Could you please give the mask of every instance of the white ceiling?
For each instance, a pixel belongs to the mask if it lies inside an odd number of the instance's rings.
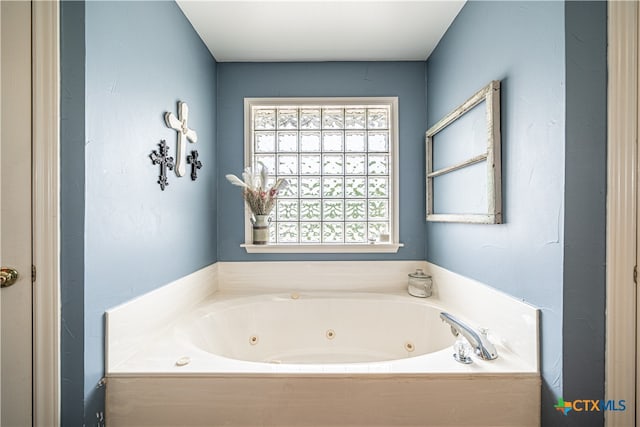
[[[373,0],[208,0],[176,0],[179,5],[217,61],[224,62],[337,61],[426,60],[467,0]]]

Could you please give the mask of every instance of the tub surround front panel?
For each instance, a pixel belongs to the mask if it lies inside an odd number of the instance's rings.
[[[265,425],[292,426],[448,426],[455,427],[510,426],[534,427],[540,425],[540,377],[536,374],[523,375],[517,381],[505,376],[483,377],[482,381],[472,380],[467,376],[414,375],[404,376],[381,375],[356,379],[346,376],[224,376],[201,378],[193,377],[109,378],[107,395],[107,418],[110,426],[189,426],[218,425],[248,426]],[[157,404],[170,401],[171,405]]]

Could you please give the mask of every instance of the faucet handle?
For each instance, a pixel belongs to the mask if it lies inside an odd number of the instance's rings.
[[[471,364],[473,361],[469,355],[472,350],[470,346],[465,339],[459,336],[453,346],[454,352],[453,356],[455,360],[461,363],[466,364]]]

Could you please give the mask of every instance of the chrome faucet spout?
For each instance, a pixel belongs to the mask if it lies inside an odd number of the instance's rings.
[[[450,325],[453,336],[461,335],[466,339],[473,348],[476,355],[484,360],[492,360],[498,357],[495,347],[489,340],[485,332],[483,331],[477,331],[450,314],[445,312],[441,312],[440,317],[443,321]]]

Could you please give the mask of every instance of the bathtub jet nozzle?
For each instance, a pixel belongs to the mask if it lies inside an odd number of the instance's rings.
[[[460,335],[466,339],[472,347],[476,355],[483,360],[492,360],[498,357],[495,347],[489,340],[484,330],[480,331],[477,331],[450,314],[445,312],[441,312],[440,317],[444,322],[450,325],[452,334],[456,336]]]

